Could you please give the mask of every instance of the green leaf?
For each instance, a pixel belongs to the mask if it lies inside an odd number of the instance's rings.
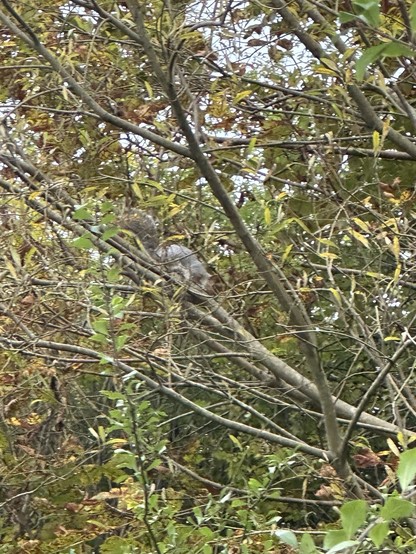
[[[105,201],[101,204],[100,208],[102,213],[105,213],[112,212],[115,210],[115,206],[112,202],[106,201]],[[114,214],[110,214],[114,217],[115,217]]]
[[[380,23],[380,15],[379,0],[352,0],[353,6],[358,12],[360,19],[364,20],[367,24],[373,27],[379,27]]]
[[[407,489],[416,476],[416,449],[412,449],[406,451],[401,454],[397,471],[397,476],[399,480],[400,485],[403,491]]]
[[[411,26],[412,32],[416,32],[416,2],[413,2],[412,6],[410,8],[409,13]]]
[[[115,342],[115,347],[117,351],[121,350],[130,338],[128,335],[120,335],[116,337]]]
[[[107,320],[101,319],[97,319],[99,320],[96,320],[91,323],[92,327],[96,332],[106,336],[108,335],[108,327],[109,325]]]
[[[126,395],[120,392],[107,390],[102,389],[104,390],[100,390],[100,393],[107,398],[109,398],[111,400],[126,400]]]
[[[254,478],[250,478],[248,481],[248,485],[249,489],[257,491],[263,487],[263,484],[256,479]]]
[[[201,523],[204,519],[204,517],[201,509],[197,505],[197,507],[192,508],[193,514],[199,526]]]
[[[334,554],[338,552],[345,551],[350,548],[359,544],[359,541],[350,540],[346,540],[336,545],[330,549],[327,553],[328,554]]]
[[[366,517],[368,507],[364,500],[353,500],[343,505],[340,509],[342,525],[348,537],[351,538],[358,529],[364,524]]]
[[[89,249],[94,248],[94,246],[90,239],[88,235],[84,235],[72,241],[72,246],[79,249]]]
[[[332,530],[327,533],[324,538],[324,547],[325,549],[329,549],[335,546],[348,540],[348,537],[345,531],[346,530],[340,529],[342,530]]]
[[[117,455],[113,459],[117,463],[116,467],[121,468],[125,468],[137,471],[137,466],[136,457],[134,454],[118,448]]]
[[[77,220],[88,220],[93,219],[93,216],[89,210],[85,207],[81,207],[74,211],[72,215],[72,219]]]
[[[388,535],[389,531],[389,526],[388,522],[381,522],[374,525],[370,530],[368,534],[369,538],[373,541],[374,545],[378,548],[381,546]]]
[[[212,540],[215,538],[215,534],[210,528],[205,526],[202,526],[198,528],[198,532],[207,540]]]
[[[112,536],[105,540],[105,542],[100,547],[100,552],[103,554],[129,554],[134,552],[132,545],[125,539],[120,537]]]
[[[107,524],[103,522],[96,519],[90,519],[86,521],[91,524],[92,524],[97,527],[103,529],[107,530]]]
[[[87,33],[91,32],[92,27],[92,23],[81,16],[75,16],[71,18],[70,17],[71,24],[75,25]]]
[[[97,342],[101,344],[105,344],[107,341],[107,337],[100,333],[95,333],[97,334],[94,334],[89,338],[93,341]]]
[[[405,45],[394,42],[386,42],[366,49],[362,55],[356,63],[356,76],[358,80],[362,80],[367,67],[372,63],[377,60],[384,57],[398,57],[402,56],[413,57],[415,52]]]
[[[302,536],[299,546],[299,554],[313,554],[318,553],[318,551],[312,538],[310,534],[305,532]]]
[[[102,217],[101,222],[103,225],[106,224],[111,224],[115,222],[116,220],[116,216],[112,213],[108,213]]]
[[[231,507],[233,508],[237,508],[242,506],[246,506],[247,504],[248,503],[244,500],[240,499],[234,499],[230,504]]]
[[[146,471],[148,472],[155,468],[159,466],[163,463],[161,459],[154,459],[150,464],[150,465],[146,467]]]
[[[385,47],[385,44],[379,44],[381,45],[374,46],[367,49],[363,53],[356,63],[356,76],[358,80],[362,80],[365,72],[369,64],[370,64],[374,61],[380,57],[382,52]]]
[[[416,53],[414,49],[412,49],[406,45],[395,42],[387,43],[386,47],[383,52],[383,57],[398,57],[403,56],[410,57],[414,57]]]
[[[102,235],[102,240],[106,240],[118,234],[119,230],[118,228],[114,227],[107,229]]]
[[[385,504],[380,511],[380,516],[384,518],[387,521],[409,517],[412,513],[414,509],[413,503],[398,497],[391,497],[387,499]]]
[[[340,23],[347,23],[357,18],[357,15],[347,12],[340,11],[338,15]]]
[[[275,226],[272,227],[271,232],[275,233],[276,234],[281,231],[281,230],[286,229],[293,223],[295,223],[301,227],[306,233],[311,234],[311,232],[304,222],[300,219],[295,217],[293,217],[285,219]]]
[[[280,530],[274,530],[273,535],[277,537],[280,541],[292,547],[297,548],[298,546],[298,542],[296,536],[293,532],[289,530],[282,529]]]
[[[118,281],[120,279],[121,273],[120,268],[116,266],[115,266],[111,268],[110,268],[107,273],[107,279],[111,282],[113,283]]]

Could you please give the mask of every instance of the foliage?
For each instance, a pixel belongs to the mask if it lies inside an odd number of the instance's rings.
[[[365,500],[354,500],[345,502],[339,511],[342,528],[326,532],[323,544],[324,551],[333,554],[337,552],[367,552],[371,549],[382,547],[391,551],[402,551],[414,545],[414,535],[411,529],[398,525],[399,521],[412,516],[414,509],[414,504],[406,498],[408,492],[410,499],[413,495],[413,486],[408,490],[408,486],[416,476],[415,451],[409,450],[400,455],[400,459],[397,471],[402,489],[402,496],[395,493],[388,494],[384,499],[384,505],[371,506],[370,511]],[[323,551],[317,548],[309,533],[303,534],[300,542],[292,531],[284,530],[277,530],[276,534],[283,542],[293,546],[295,550],[303,554],[311,554]],[[389,526],[395,522],[395,538],[389,537],[392,533]]]
[[[415,466],[415,281],[415,146],[414,73],[416,3],[409,0],[284,1],[181,2],[120,0],[0,0],[0,151],[1,299],[0,552],[245,554],[384,551],[408,553],[415,551],[413,508]],[[144,239],[125,224],[139,209],[153,215],[162,243],[187,246],[210,268],[212,287],[203,289],[187,275],[145,249]]]

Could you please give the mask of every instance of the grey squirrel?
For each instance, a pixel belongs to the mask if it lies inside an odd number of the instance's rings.
[[[193,251],[185,246],[176,243],[165,245],[160,245],[159,223],[153,216],[146,212],[141,210],[134,210],[127,214],[119,223],[120,227],[129,231],[137,237],[148,254],[163,265],[168,273],[176,273],[182,279],[197,285],[205,291],[211,294],[213,293],[211,281],[211,277],[204,265]]]

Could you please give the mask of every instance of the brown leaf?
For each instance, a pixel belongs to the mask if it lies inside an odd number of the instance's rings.
[[[379,465],[383,465],[383,463],[379,456],[372,451],[368,448],[362,448],[360,452],[356,454],[352,457],[355,463],[356,467],[360,468],[364,468],[375,467]]]
[[[315,492],[315,496],[321,499],[326,500],[332,500],[334,499],[334,495],[332,490],[330,486],[325,485],[321,485],[321,487]]]
[[[336,478],[337,476],[335,469],[330,465],[328,464],[324,464],[321,468],[319,472],[320,477],[327,478]]]
[[[268,44],[268,41],[260,39],[250,39],[247,43],[247,45],[251,47],[260,46],[264,46]]]
[[[82,504],[78,504],[73,502],[69,502],[64,505],[65,509],[73,513],[77,513],[84,508]]]

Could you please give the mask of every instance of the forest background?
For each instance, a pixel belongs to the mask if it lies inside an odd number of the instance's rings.
[[[413,481],[415,474],[415,256],[416,4],[407,0],[264,0],[147,1],[127,0],[0,0],[0,245],[0,393],[0,553],[139,553],[212,554],[352,552],[414,552]],[[210,270],[212,288],[205,290],[150,257],[137,235],[122,228],[124,219],[139,208],[159,219],[162,245],[173,243],[191,248]]]

